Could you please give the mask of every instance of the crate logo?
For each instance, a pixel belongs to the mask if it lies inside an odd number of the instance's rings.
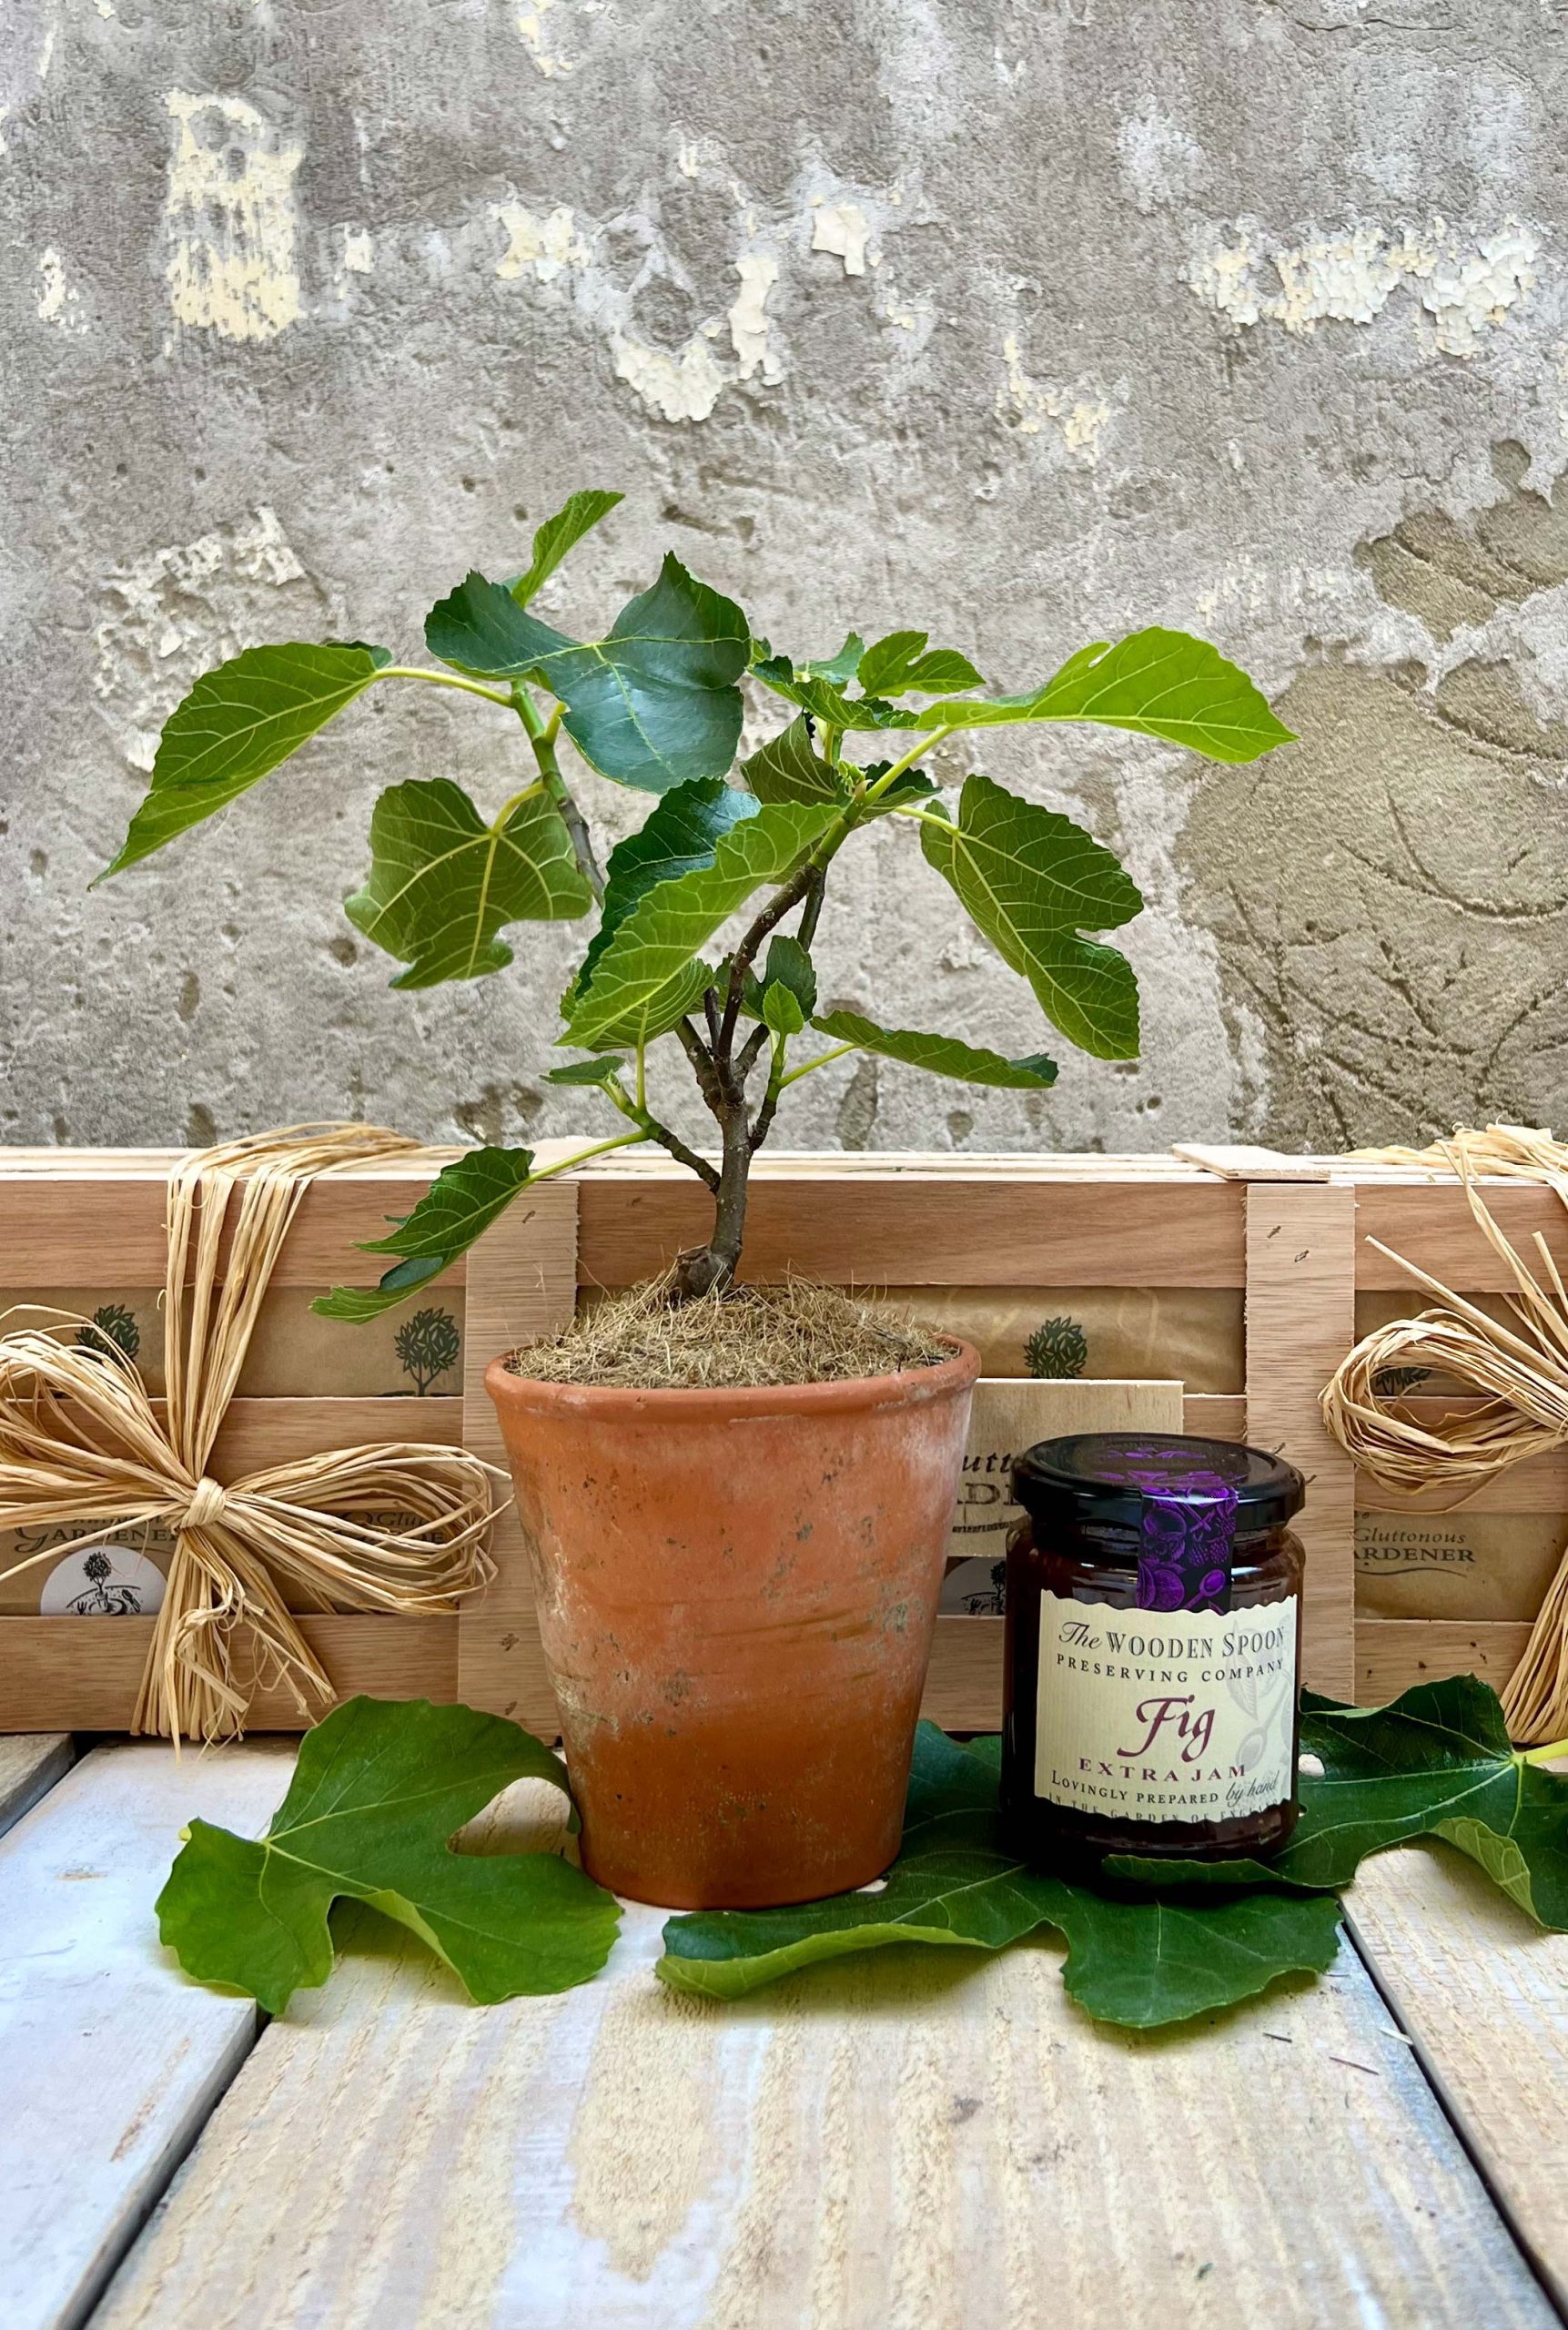
[[[110,1543],[72,1551],[48,1572],[40,1595],[40,1616],[150,1616],[159,1611],[167,1581],[156,1564],[128,1545]]]

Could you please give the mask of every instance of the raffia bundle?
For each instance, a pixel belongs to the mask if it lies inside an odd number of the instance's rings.
[[[1384,1149],[1351,1152],[1356,1161],[1443,1169],[1461,1179],[1477,1225],[1507,1268],[1516,1291],[1507,1299],[1517,1326],[1502,1323],[1375,1240],[1370,1241],[1439,1301],[1439,1306],[1381,1326],[1358,1342],[1320,1395],[1324,1425],[1359,1466],[1381,1486],[1399,1493],[1449,1492],[1444,1510],[1457,1506],[1511,1465],[1568,1445],[1568,1291],[1545,1240],[1537,1232],[1533,1268],[1502,1232],[1476,1185],[1479,1175],[1545,1182],[1568,1207],[1568,1147],[1544,1131],[1493,1124],[1483,1130],[1463,1130],[1426,1150]],[[1543,1604],[1522,1657],[1501,1697],[1511,1734],[1524,1744],[1542,1744],[1568,1734],[1568,1561],[1565,1555]],[[1384,1371],[1413,1364],[1455,1378],[1480,1397],[1480,1403],[1416,1423],[1376,1386]]]
[[[458,1448],[412,1442],[352,1447],[277,1465],[225,1486],[207,1472],[285,1238],[310,1181],[321,1175],[414,1151],[420,1145],[379,1127],[335,1125],[290,1128],[182,1157],[168,1179],[164,1320],[167,1408],[161,1418],[135,1364],[106,1339],[86,1349],[60,1341],[56,1330],[82,1322],[43,1316],[0,1337],[0,1529],[98,1521],[89,1545],[127,1526],[161,1522],[175,1534],[175,1548],[134,1717],[135,1731],[208,1741],[241,1734],[254,1693],[279,1683],[291,1691],[305,1720],[334,1697],[332,1687],[285,1603],[285,1585],[310,1608],[422,1614],[444,1612],[489,1577],[490,1466]],[[221,1240],[233,1212],[227,1268],[220,1268]],[[56,1545],[5,1574],[58,1556]]]

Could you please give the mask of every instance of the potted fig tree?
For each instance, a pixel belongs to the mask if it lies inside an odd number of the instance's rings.
[[[392,1258],[377,1287],[338,1289],[316,1307],[348,1321],[375,1318],[439,1275],[530,1184],[617,1147],[660,1143],[711,1195],[710,1232],[661,1280],[545,1345],[496,1358],[487,1378],[508,1444],[592,1873],[619,1890],[673,1906],[756,1906],[822,1896],[874,1879],[894,1855],[977,1354],[827,1290],[750,1288],[741,1279],[750,1169],[792,1087],[851,1052],[872,1053],[966,1082],[1043,1091],[1057,1069],[1037,1049],[1007,1056],[938,1030],[894,1028],[821,994],[813,954],[839,856],[872,824],[895,820],[1063,1036],[1098,1058],[1136,1056],[1138,999],[1129,963],[1098,937],[1137,914],[1141,897],[1116,856],[1069,819],[976,773],[948,798],[922,765],[952,734],[1022,723],[1100,723],[1244,763],[1288,738],[1254,684],[1206,642],[1158,628],[1087,646],[1021,693],[992,694],[966,655],[904,629],[805,663],[756,637],[741,609],[667,555],[656,580],[592,638],[572,637],[531,611],[539,588],[620,496],[580,491],[537,532],[528,571],[503,582],[471,573],[426,617],[427,668],[360,643],[253,647],[204,675],[165,724],[149,786],[110,873],[134,865],[246,791],[369,689],[403,681],[458,691],[521,727],[524,781],[498,805],[479,805],[449,776],[416,777],[385,789],[370,815],[369,875],[345,905],[355,929],[400,962],[400,989],[493,975],[512,963],[511,924],[597,916],[555,1039],[571,1056],[548,1074],[615,1112],[615,1133],[544,1168],[524,1148],[481,1147],[445,1169],[407,1218],[368,1251]],[[650,796],[647,818],[601,863],[580,791],[583,772]],[[689,1143],[659,1098],[662,1061],[679,1053],[714,1126],[709,1145]],[[758,701],[782,700],[779,729],[736,766],[747,676]]]

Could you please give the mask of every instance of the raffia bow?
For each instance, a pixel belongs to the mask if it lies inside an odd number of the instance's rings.
[[[1507,1467],[1568,1445],[1568,1291],[1545,1240],[1536,1232],[1538,1275],[1502,1231],[1475,1185],[1477,1175],[1527,1180],[1550,1185],[1568,1207],[1568,1147],[1543,1131],[1495,1124],[1482,1130],[1464,1130],[1422,1151],[1395,1148],[1351,1152],[1357,1161],[1445,1169],[1459,1177],[1477,1224],[1512,1277],[1516,1292],[1507,1299],[1517,1328],[1503,1324],[1374,1239],[1372,1243],[1440,1301],[1440,1306],[1378,1328],[1358,1342],[1320,1395],[1325,1427],[1357,1465],[1381,1486],[1401,1494],[1454,1491],[1442,1510],[1454,1510]],[[1565,1554],[1537,1616],[1524,1653],[1501,1697],[1510,1735],[1526,1745],[1556,1740],[1568,1731],[1568,1559]],[[1398,1393],[1385,1388],[1390,1371],[1412,1365],[1448,1376],[1482,1395],[1482,1404],[1417,1423],[1400,1411]]]
[[[223,1485],[207,1470],[285,1238],[310,1181],[321,1175],[416,1151],[420,1145],[379,1127],[339,1125],[290,1128],[182,1157],[168,1179],[164,1320],[167,1402],[161,1417],[135,1364],[106,1339],[76,1347],[57,1339],[58,1318],[0,1335],[0,1529],[101,1522],[77,1547],[136,1525],[164,1524],[176,1544],[132,1727],[135,1731],[210,1740],[240,1735],[254,1693],[279,1682],[293,1693],[305,1720],[335,1693],[286,1604],[286,1589],[303,1607],[419,1614],[442,1613],[489,1578],[490,1466],[460,1449],[412,1441],[352,1447],[285,1463]],[[56,1545],[4,1575],[59,1556]],[[220,1267],[221,1240],[234,1212],[227,1267]]]

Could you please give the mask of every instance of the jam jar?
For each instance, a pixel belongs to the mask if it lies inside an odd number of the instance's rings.
[[[1256,1857],[1280,1849],[1295,1827],[1301,1547],[1287,1525],[1304,1501],[1303,1477],[1287,1462],[1239,1444],[1179,1435],[1103,1432],[1041,1442],[1015,1462],[1012,1489],[1025,1514],[1007,1543],[1006,1685],[1000,1806],[1010,1842],[1027,1859],[1049,1867],[1090,1864],[1109,1854],[1206,1858]]]

